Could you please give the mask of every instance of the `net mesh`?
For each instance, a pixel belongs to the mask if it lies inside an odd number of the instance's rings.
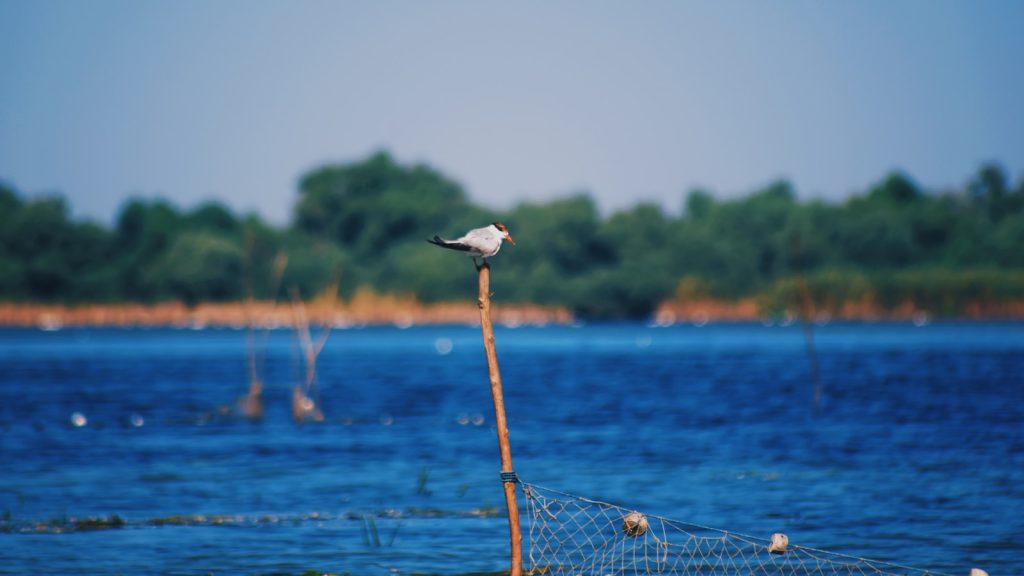
[[[759,538],[640,513],[607,503],[588,499],[531,484],[522,484],[525,496],[528,527],[525,543],[527,554],[525,564],[529,574],[614,575],[656,574],[661,575],[780,575],[793,576],[816,575],[870,575],[949,576],[941,573],[788,544],[780,551],[781,542]]]

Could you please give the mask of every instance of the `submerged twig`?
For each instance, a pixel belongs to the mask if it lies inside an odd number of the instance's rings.
[[[294,385],[292,389],[292,415],[295,422],[314,421],[320,422],[325,418],[319,407],[319,390],[316,384],[316,362],[328,339],[332,326],[329,315],[322,323],[321,331],[315,343],[312,338],[305,306],[300,296],[297,288],[293,286],[290,291],[295,328],[303,354],[305,365],[305,377],[303,386]],[[333,310],[336,301],[340,275],[336,272],[333,280],[328,289],[328,309]]]
[[[811,366],[813,393],[813,401],[812,408],[814,416],[819,413],[821,400],[821,386],[819,366],[813,336],[813,327],[812,323],[815,313],[814,301],[806,280],[802,273],[800,236],[796,233],[792,239],[792,254],[796,275],[796,279],[799,296],[799,307],[805,341],[805,345]]]
[[[269,334],[269,326],[261,325],[258,345],[256,333],[257,325],[254,310],[255,299],[253,286],[252,257],[255,241],[250,230],[246,235],[246,247],[245,274],[246,296],[244,307],[247,328],[246,335],[247,362],[250,382],[248,392],[237,401],[236,406],[241,415],[251,420],[259,420],[263,418],[264,409],[262,397],[266,356],[266,344]],[[276,306],[278,293],[288,259],[284,251],[278,253],[274,261],[272,289],[270,296],[272,304]]]

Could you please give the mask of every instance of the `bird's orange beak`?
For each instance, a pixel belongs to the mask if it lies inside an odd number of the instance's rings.
[[[511,235],[506,233],[506,237],[511,244],[514,245],[516,244],[514,240],[512,239]]]

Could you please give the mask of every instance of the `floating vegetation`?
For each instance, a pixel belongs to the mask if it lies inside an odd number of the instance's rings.
[[[0,520],[0,532],[9,533],[58,533],[119,529],[129,525],[126,521],[115,513],[107,517],[88,517],[84,518],[64,517],[57,517],[44,521],[35,521],[19,522],[13,518],[8,510]]]
[[[119,515],[114,514],[107,518],[89,518],[72,520],[72,525],[74,529],[80,531],[95,530],[118,529],[124,527],[125,521]]]
[[[502,510],[497,507],[484,507],[461,511],[443,510],[445,509],[422,507],[411,507],[407,509],[407,517],[432,518],[459,517],[491,517],[500,515]]]
[[[239,515],[214,515],[210,516],[202,515],[173,515],[164,517],[150,519],[147,523],[153,526],[169,526],[206,525],[230,525],[250,523],[245,516]],[[258,521],[262,522],[269,521],[276,521],[276,517],[272,520],[264,520],[269,517],[259,517]]]
[[[502,511],[496,507],[483,507],[464,510],[449,510],[437,508],[411,507],[405,510],[387,509],[370,512],[359,512],[349,511],[336,513],[312,512],[288,515],[265,514],[261,515],[221,515],[187,514],[161,516],[138,520],[124,519],[116,513],[106,517],[57,517],[44,521],[15,519],[8,510],[0,516],[0,533],[45,533],[58,534],[74,532],[137,528],[187,527],[204,526],[250,526],[287,523],[296,524],[307,522],[354,521],[363,523],[363,530],[368,542],[375,547],[383,546],[376,519],[395,520],[445,518],[487,518],[499,516]],[[398,531],[397,526],[389,535],[387,545],[393,543]]]

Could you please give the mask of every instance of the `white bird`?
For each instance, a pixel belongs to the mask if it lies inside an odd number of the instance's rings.
[[[436,236],[427,242],[446,248],[465,252],[474,259],[474,264],[478,256],[485,259],[496,255],[500,249],[503,240],[508,240],[512,245],[516,245],[504,224],[496,222],[488,226],[471,230],[461,237],[454,240],[446,240]]]

